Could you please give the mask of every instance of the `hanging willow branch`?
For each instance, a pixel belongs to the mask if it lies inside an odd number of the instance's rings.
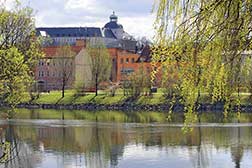
[[[240,77],[244,66],[244,60],[247,55],[242,53],[251,49],[252,27],[252,0],[156,0],[153,10],[156,12],[155,28],[156,32],[155,41],[155,45],[152,49],[153,62],[165,58],[162,65],[172,65],[174,60],[178,66],[174,69],[177,76],[177,84],[171,86],[180,88],[180,92],[176,93],[181,97],[182,102],[185,106],[185,120],[188,122],[194,122],[196,117],[196,113],[202,93],[208,94],[214,103],[218,102],[225,104],[224,114],[226,115],[232,105],[240,101],[240,94],[241,89],[245,84]],[[170,48],[164,52],[162,48]],[[235,93],[238,93],[238,97],[234,98]],[[165,74],[169,77],[173,75]]]

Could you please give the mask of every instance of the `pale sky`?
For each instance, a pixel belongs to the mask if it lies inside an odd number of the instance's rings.
[[[145,36],[151,40],[155,32],[153,30],[154,14],[151,14],[152,6],[155,0],[20,0],[23,6],[29,6],[34,9],[34,13],[37,27],[63,27],[67,26],[78,27],[80,26],[85,27],[102,27],[109,21],[109,17],[114,10],[118,18],[118,23],[122,24],[125,31],[137,38]],[[6,0],[7,6],[9,8],[13,7],[12,2],[16,0]]]

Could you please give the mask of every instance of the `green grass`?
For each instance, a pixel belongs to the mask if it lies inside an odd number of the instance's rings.
[[[89,103],[106,104],[110,104],[123,103],[124,101],[127,97],[122,94],[118,94],[114,96],[111,96],[106,93],[107,92],[101,91],[99,92],[98,96],[95,96],[95,93],[87,93],[84,95],[76,95],[76,92],[73,90],[67,90],[66,89],[64,98],[61,97],[61,91],[52,91],[49,93],[41,93],[38,99],[37,99],[31,102],[33,103],[44,104],[80,104]],[[22,101],[23,102],[28,102],[30,101],[28,92]]]
[[[100,104],[121,104],[127,102],[125,101],[132,103],[141,105],[152,104],[162,104],[167,103],[170,101],[169,100],[165,98],[164,94],[162,92],[159,88],[157,93],[154,93],[150,96],[148,96],[142,95],[133,100],[132,100],[130,96],[124,96],[123,93],[123,89],[118,89],[115,96],[111,96],[108,91],[100,91],[98,92],[98,96],[95,96],[95,93],[87,93],[84,95],[77,95],[75,90],[66,90],[65,93],[65,97],[61,99],[61,91],[52,91],[49,93],[41,93],[38,99],[35,100],[31,103],[46,104],[85,104],[89,103]],[[246,104],[244,105],[252,104],[251,100],[249,98],[250,94],[246,93],[241,93],[240,96],[241,100],[241,104]],[[212,103],[211,98],[207,95],[209,94],[202,94],[200,100],[200,102],[205,103]],[[25,93],[22,102],[28,102],[30,101],[29,94]],[[237,94],[234,94],[233,96],[234,100],[237,96]]]

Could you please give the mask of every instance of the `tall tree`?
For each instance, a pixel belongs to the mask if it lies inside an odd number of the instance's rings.
[[[87,53],[89,57],[91,70],[92,76],[92,82],[95,86],[96,97],[98,94],[98,88],[100,83],[103,82],[107,81],[109,79],[111,72],[112,61],[110,57],[109,53],[103,42],[98,38],[88,42],[87,45]]]
[[[62,94],[62,99],[65,95],[65,92],[66,86],[73,82],[74,60],[75,53],[76,52],[72,51],[71,46],[67,45],[63,45],[59,47],[56,52],[56,57],[54,61],[55,61],[57,65],[55,71],[59,74],[62,86],[61,88]]]
[[[162,0],[157,0],[153,9],[157,13],[155,22],[156,36],[156,46],[153,50],[153,60],[156,62],[162,59],[164,63],[171,64],[175,62],[178,75],[178,81],[176,87],[180,88],[180,94],[182,97],[182,101],[187,108],[185,110],[185,117],[186,121],[191,122],[196,121],[196,112],[201,94],[201,92],[208,92],[211,97],[213,102],[221,102],[225,104],[224,114],[227,115],[230,105],[240,103],[239,96],[241,85],[241,73],[243,65],[244,56],[243,52],[251,48],[252,28],[252,21],[251,0]],[[232,94],[238,92],[238,100],[232,100]]]
[[[7,10],[3,4],[0,8],[0,58],[1,62],[0,81],[0,98],[2,102],[10,104],[13,107],[20,102],[22,96],[25,91],[27,86],[31,83],[33,72],[34,67],[38,58],[42,56],[42,52],[40,50],[40,40],[35,37],[35,31],[34,20],[32,16],[32,10],[29,8],[22,8],[18,2],[13,10]]]
[[[145,69],[143,64],[142,64],[137,71],[129,75],[128,79],[130,83],[132,91],[132,96],[135,98],[139,96],[140,96],[141,93],[145,93],[143,94],[147,95],[151,93],[151,82],[149,73],[146,68]]]

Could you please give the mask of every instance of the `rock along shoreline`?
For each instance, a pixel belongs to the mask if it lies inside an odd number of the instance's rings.
[[[96,104],[92,103],[82,104],[38,104],[22,103],[18,105],[17,104],[17,108],[38,109],[45,109],[74,110],[106,110],[133,111],[155,111],[166,112],[170,110],[170,105],[168,104],[153,104],[155,105],[149,104],[144,104],[146,105],[140,104],[129,103],[121,104]],[[208,112],[212,111],[217,112],[223,112],[224,110],[224,105],[222,104],[200,104],[198,110],[198,112]],[[242,105],[240,106],[241,112],[243,112],[252,113],[252,105]],[[175,112],[183,112],[184,110],[184,106],[180,104],[175,104],[172,109]],[[237,111],[239,107],[235,106],[232,109],[232,111]]]

